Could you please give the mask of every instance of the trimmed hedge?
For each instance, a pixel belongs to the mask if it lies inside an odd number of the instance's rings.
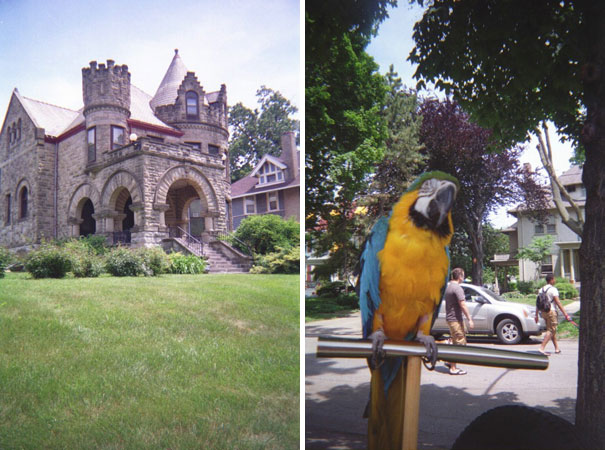
[[[294,274],[299,273],[300,267],[300,246],[289,248],[279,248],[277,252],[274,252],[264,255],[258,257],[255,265],[251,268],[250,273],[255,273],[260,274],[264,273],[269,274]]]
[[[185,255],[179,252],[175,252],[168,255],[170,263],[169,272],[175,274],[198,274],[203,273],[206,269],[206,261],[203,259],[191,254]]]
[[[170,269],[171,262],[167,254],[159,247],[154,247],[150,248],[143,248],[138,250],[137,253],[143,263],[143,273],[147,275],[156,276],[163,274],[168,273]]]
[[[137,276],[145,274],[145,271],[143,259],[135,252],[123,247],[119,247],[110,251],[106,258],[105,264],[105,268],[107,272],[116,277],[133,276]]]
[[[66,249],[50,243],[43,243],[40,247],[29,254],[25,267],[28,272],[36,279],[45,278],[63,278],[72,268],[72,262],[70,254]]]

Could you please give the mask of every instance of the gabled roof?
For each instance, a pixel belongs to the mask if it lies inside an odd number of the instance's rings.
[[[267,192],[282,190],[300,186],[300,175],[298,174],[295,178],[289,181],[265,186],[261,187],[257,187],[258,182],[258,178],[249,175],[235,182],[231,186],[232,198],[237,198]]]
[[[257,174],[261,167],[268,161],[272,163],[279,168],[283,170],[287,168],[287,165],[280,159],[274,156],[267,154],[266,153],[257,165],[256,165],[254,169],[249,175],[253,177]]]
[[[35,126],[39,128],[44,128],[46,135],[56,137],[69,127],[69,125],[77,119],[79,112],[31,99],[20,95],[16,88],[13,93],[18,99]]]
[[[573,165],[568,170],[562,173],[559,177],[559,179],[564,186],[566,186],[582,184],[582,178],[583,166]]]
[[[159,106],[174,104],[178,95],[177,93],[180,86],[188,71],[181,59],[178,53],[178,49],[176,49],[173,59],[159,87],[150,102],[150,106],[154,109]]]

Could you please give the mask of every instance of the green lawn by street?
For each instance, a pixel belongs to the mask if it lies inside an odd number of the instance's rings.
[[[299,448],[299,277],[290,275],[165,275],[160,277],[34,280],[23,274],[8,274],[0,284],[0,448],[87,448],[161,448],[280,449]]]
[[[359,302],[356,296],[342,296],[340,297],[306,297],[305,302],[305,322],[309,321],[322,320],[347,316],[349,314],[359,309]]]

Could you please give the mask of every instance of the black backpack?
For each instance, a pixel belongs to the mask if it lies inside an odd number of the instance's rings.
[[[546,293],[551,286],[550,286],[545,290],[540,290],[537,296],[536,301],[536,306],[539,311],[549,312],[551,308],[551,303]]]

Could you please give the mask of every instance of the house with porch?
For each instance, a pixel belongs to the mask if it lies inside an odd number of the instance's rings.
[[[124,244],[136,247],[160,245],[206,255],[214,247],[221,250],[225,245],[215,234],[232,230],[231,197],[228,150],[227,94],[225,84],[215,91],[206,91],[194,72],[189,71],[176,51],[154,96],[149,95],[130,83],[131,75],[126,65],[118,65],[112,60],[98,64],[95,60],[82,69],[83,106],[78,110],[72,110],[26,97],[14,88],[0,133],[0,244],[14,251],[25,251],[45,239],[103,235],[109,244]]]
[[[527,210],[520,206],[508,211],[518,220],[509,228],[501,231],[509,237],[510,254],[502,255],[495,255],[491,262],[497,271],[505,267],[518,266],[519,270],[519,280],[524,281],[535,280],[538,276],[543,277],[550,273],[571,280],[573,284],[580,282],[581,278],[579,267],[579,250],[581,243],[581,238],[567,227],[562,221],[553,202],[551,200],[547,220],[545,224],[538,223],[530,218]],[[515,256],[518,249],[529,245],[533,238],[548,235],[554,236],[554,242],[550,254],[542,262],[539,275],[537,265],[527,260],[518,260]],[[574,166],[560,175],[559,178],[584,215],[586,192],[582,182],[582,166]],[[567,207],[572,217],[575,216],[568,202]]]
[[[299,222],[300,218],[300,153],[296,145],[295,133],[291,131],[281,135],[281,153],[279,157],[267,154],[258,162],[250,174],[235,182],[231,186],[232,200],[233,222],[234,229],[238,227],[242,220],[251,215],[274,214],[286,219],[293,218]]]

